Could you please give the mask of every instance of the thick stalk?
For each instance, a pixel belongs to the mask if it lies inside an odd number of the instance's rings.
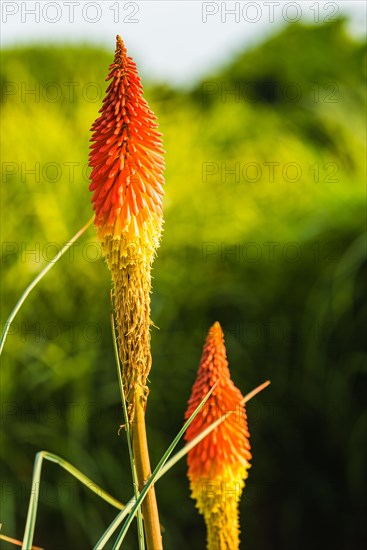
[[[134,404],[135,412],[134,419],[131,425],[132,435],[133,451],[140,492],[151,475],[151,470],[146,432],[145,415],[145,403],[141,388],[138,384],[135,389],[134,398],[135,402]],[[163,550],[159,516],[154,486],[152,486],[142,504],[142,508],[144,520],[144,526],[147,548],[149,550]]]

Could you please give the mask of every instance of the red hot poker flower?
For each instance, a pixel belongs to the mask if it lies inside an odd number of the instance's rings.
[[[156,118],[143,96],[143,91],[135,62],[128,56],[122,39],[117,36],[114,62],[110,66],[110,73],[106,80],[111,80],[98,118],[92,126],[93,134],[91,140],[90,164],[92,168],[90,189],[93,193],[93,205],[95,212],[95,222],[100,238],[111,237],[118,240],[122,239],[152,248],[158,245],[162,222],[163,175],[164,165],[161,135],[157,129]]]
[[[134,416],[135,401],[138,394],[148,395],[146,382],[151,366],[150,337],[150,313],[151,267],[159,241],[163,221],[162,206],[164,181],[163,176],[164,165],[161,135],[158,131],[156,119],[143,96],[143,90],[134,61],[128,57],[122,39],[117,35],[115,55],[107,80],[111,80],[98,119],[93,123],[89,164],[92,168],[90,189],[93,193],[92,201],[95,212],[95,224],[113,280],[121,366],[126,398],[131,422]]]
[[[193,498],[197,501],[197,507],[204,516],[207,527],[208,550],[234,550],[239,547],[238,503],[244,486],[244,480],[248,477],[249,461],[251,457],[246,413],[242,394],[230,378],[223,333],[220,325],[217,321],[210,329],[204,348],[195,384],[194,384],[185,417],[188,418],[203,399],[215,382],[219,381],[211,396],[201,412],[196,417],[187,430],[185,436],[187,442],[191,441],[216,420],[229,411],[235,411],[230,415],[188,453],[188,475]]]

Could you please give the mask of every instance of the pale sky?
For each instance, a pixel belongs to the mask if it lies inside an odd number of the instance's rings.
[[[95,2],[87,0],[29,1],[13,1],[1,0],[1,43],[3,48],[30,42],[71,43],[90,42],[114,50],[116,34],[121,34],[130,53],[138,63],[141,71],[146,77],[181,85],[190,84],[213,68],[222,64],[236,52],[252,44],[260,42],[264,37],[272,34],[281,26],[292,20],[323,22],[342,14],[349,15],[351,32],[360,36],[366,33],[367,1],[320,2],[300,0],[296,2],[278,1],[217,2],[154,0],[128,2],[119,0],[100,0]]]

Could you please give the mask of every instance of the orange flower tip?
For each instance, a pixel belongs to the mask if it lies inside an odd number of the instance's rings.
[[[156,118],[143,96],[143,90],[135,63],[127,54],[124,43],[119,35],[116,35],[116,50],[107,80],[111,80],[98,117],[93,124],[89,160],[89,165],[92,169],[90,189],[93,193],[92,199],[99,239],[103,240],[107,237],[125,242],[137,241],[139,249],[155,250],[158,246],[163,220],[163,203],[164,165],[161,135],[157,129]]]
[[[220,346],[224,347],[224,334],[221,326],[219,322],[217,320],[211,327],[208,332],[207,338],[206,339],[206,343],[209,344],[209,343],[213,346]],[[225,348],[224,350],[224,356],[225,354]]]
[[[122,59],[125,55],[126,53],[126,49],[123,41],[119,34],[116,37],[116,46],[114,64],[122,68]]]
[[[219,322],[217,320],[212,326],[209,333],[213,335],[215,334],[219,334],[224,336],[222,328]]]

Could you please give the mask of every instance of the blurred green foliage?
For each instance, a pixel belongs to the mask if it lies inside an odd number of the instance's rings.
[[[363,235],[365,211],[365,45],[348,35],[344,20],[323,26],[292,25],[209,75],[188,92],[162,84],[146,85],[146,98],[159,119],[167,156],[164,235],[154,269],[152,317],[159,330],[152,329],[153,364],[148,411],[148,428],[153,466],[181,426],[208,327],[218,319],[224,328],[232,377],[243,393],[270,377],[272,386],[247,406],[254,462],[241,503],[242,546],[249,550],[364,549],[367,537],[364,516],[367,453],[366,370],[363,330],[366,254]],[[92,228],[88,232],[30,296],[12,327],[2,360],[2,518],[4,534],[22,539],[35,453],[42,448],[61,455],[123,501],[132,494],[126,440],[116,433],[122,421],[109,322],[109,277]],[[92,47],[22,47],[1,53],[3,194],[2,323],[25,287],[58,250],[91,216],[87,168],[89,129],[99,110],[113,48],[109,53]],[[35,542],[46,549],[91,548],[116,512],[52,465],[45,464]],[[166,549],[205,548],[205,529],[190,497],[184,461],[157,485]],[[133,532],[125,548],[137,548]]]

